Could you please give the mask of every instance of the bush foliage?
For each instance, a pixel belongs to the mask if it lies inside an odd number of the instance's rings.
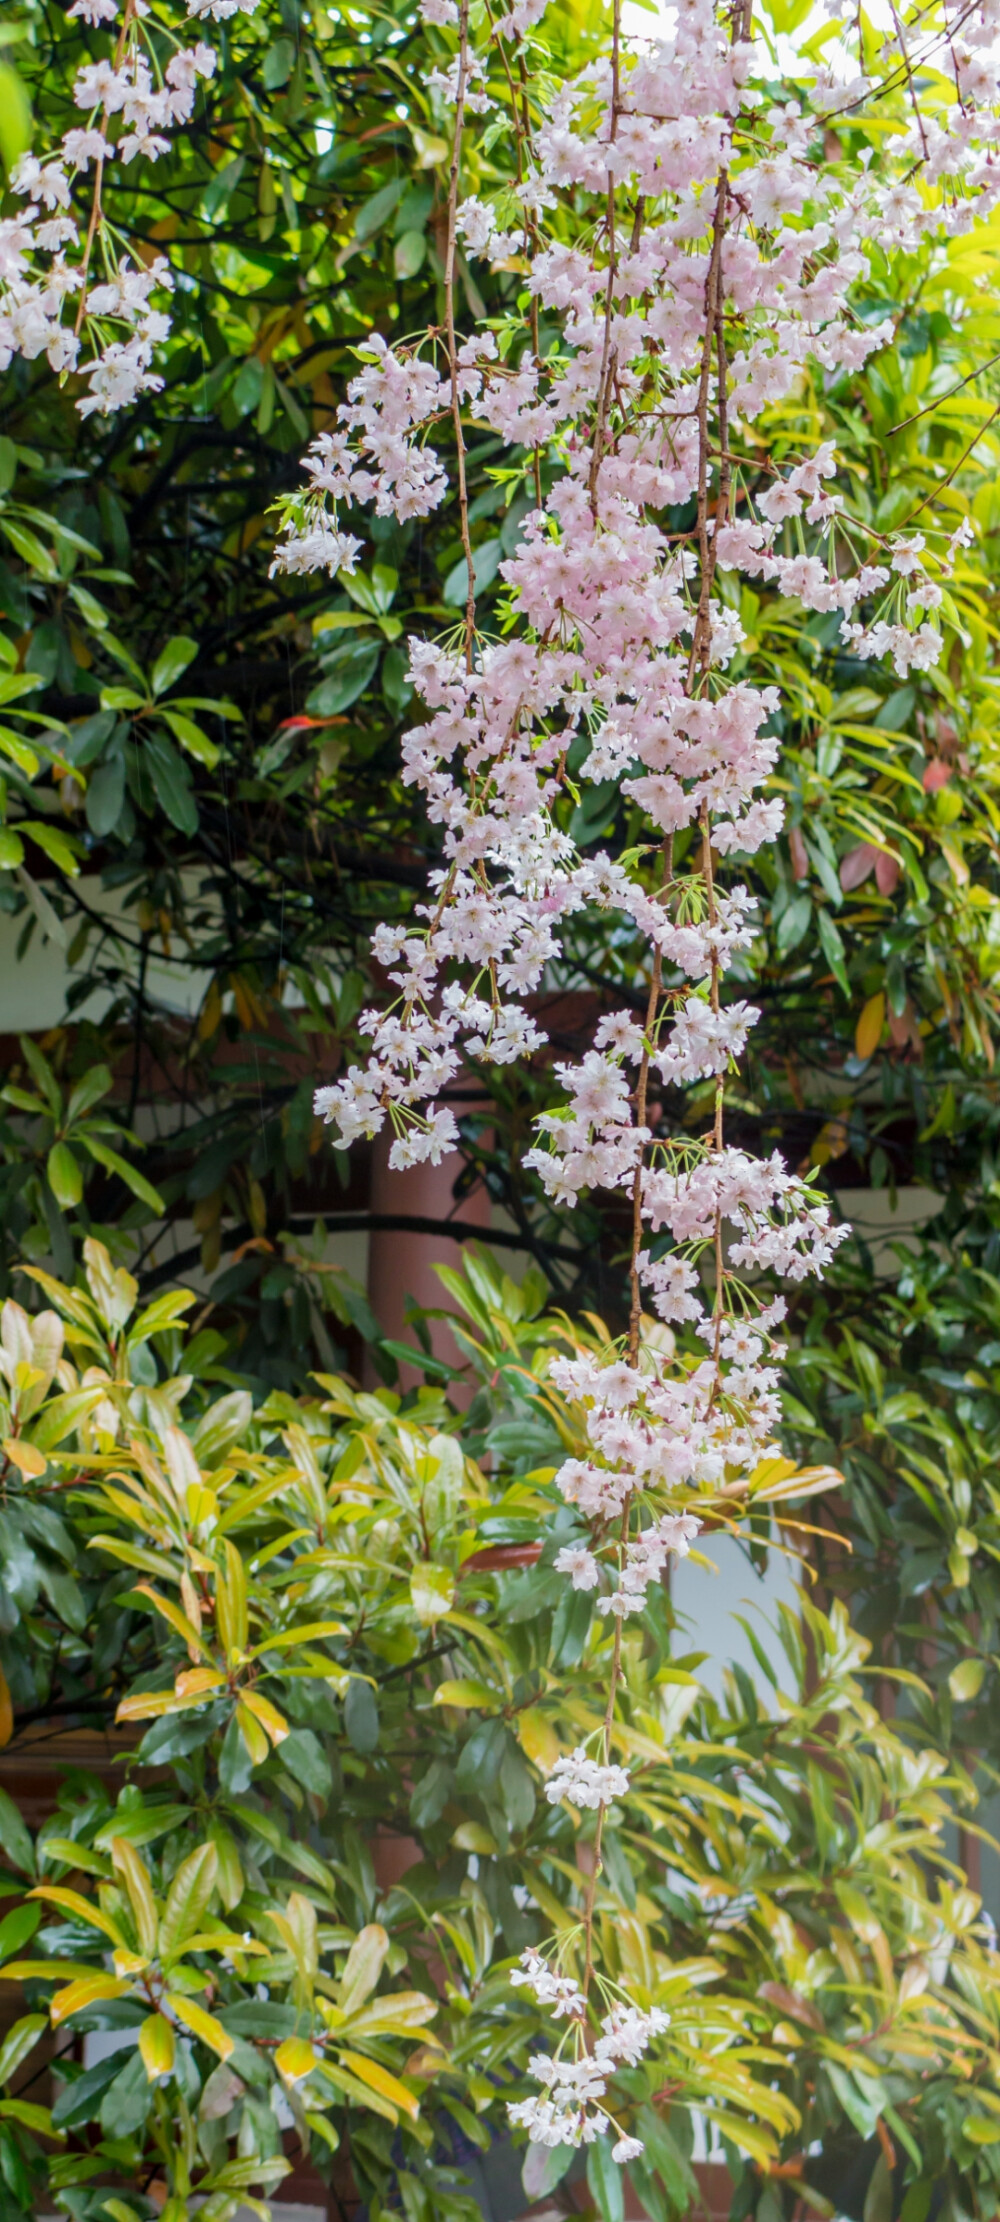
[[[2,1097],[4,1467],[0,1530],[0,1727],[121,1721],[136,1744],[119,1793],[75,1775],[36,1840],[2,1799],[4,1973],[24,1987],[24,2011],[1,2052],[0,2165],[12,2213],[58,2204],[79,2221],[201,2211],[215,2222],[266,2196],[299,2148],[411,2222],[472,2217],[461,2154],[493,2144],[541,2025],[506,1978],[523,1945],[576,1919],[589,1827],[543,1797],[543,1769],[596,1721],[607,1639],[584,1594],[556,1601],[552,1469],[580,1426],[545,1383],[545,1353],[621,1318],[620,1226],[598,1202],[561,1221],[521,1164],[548,1070],[474,1076],[492,1100],[463,1123],[464,1145],[536,1266],[520,1291],[480,1257],[453,1283],[467,1411],[441,1363],[405,1398],[362,1293],[321,1265],[341,1200],[311,1112],[312,1087],[354,1049],[372,922],[408,913],[436,847],[397,776],[407,629],[455,615],[465,590],[455,510],[415,527],[375,526],[358,575],[333,587],[269,578],[275,514],[369,331],[421,328],[438,313],[447,146],[427,76],[444,44],[395,0],[337,11],[270,0],[231,27],[222,68],[156,174],[130,173],[126,224],[137,255],[167,251],[179,276],[164,391],[125,419],[85,424],[43,362],[16,361],[1,379],[0,902],[20,955],[47,938],[66,947],[67,1023],[22,1045]],[[742,669],[783,687],[786,839],[755,866],[760,925],[746,972],[762,1011],[732,1130],[850,1192],[928,1186],[941,1209],[876,1308],[865,1245],[792,1315],[787,1475],[766,1477],[746,1522],[752,1559],[787,1546],[800,1467],[842,1469],[846,1486],[810,1507],[821,1599],[781,1624],[785,1666],[771,1700],[735,1671],[716,1706],[663,1598],[628,1651],[623,1727],[634,1778],[607,1847],[600,1902],[608,1962],[672,2014],[668,2070],[625,2072],[618,2097],[648,2147],[636,2188],[657,2222],[692,2200],[690,2108],[715,2116],[742,2216],[812,2212],[925,2222],[931,2182],[948,2221],[998,2207],[998,1961],[954,1857],[954,1825],[997,1780],[997,1493],[1000,1280],[995,1081],[997,907],[995,238],[885,260],[857,290],[859,319],[893,318],[896,338],[852,381],[809,383],[760,429],[778,460],[808,431],[836,438],[849,510],[894,530],[929,498],[978,529],[943,614],[942,666],[892,690],[796,604],[744,591]],[[82,38],[55,0],[23,0],[3,46],[41,121],[57,116]],[[470,450],[475,571],[486,604],[521,523],[484,438]],[[73,2034],[134,2028],[138,2047],[88,2065],[66,2054],[51,2115],[31,2095],[53,2021]],[[614,941],[581,938],[552,992],[565,998],[635,997]],[[612,786],[572,828],[581,845],[629,846],[635,827]],[[210,1313],[195,1329],[167,1237],[191,1222]],[[550,69],[590,53],[601,26],[586,8],[558,10]],[[463,278],[471,308],[503,318],[520,284],[516,267]],[[344,1370],[348,1334],[369,1336],[386,1385],[363,1394]],[[371,1848],[380,1833],[413,1846],[404,1879],[383,1888]],[[588,2189],[608,2222],[619,2194],[595,2147]],[[706,1100],[694,1089],[668,1105],[675,1129],[702,1130]]]
[[[133,1746],[118,1793],[77,1772],[33,1841],[12,1799],[0,1797],[5,1899],[0,1976],[23,1987],[26,2010],[3,2046],[0,2163],[15,2212],[54,2198],[75,2218],[152,2216],[160,2183],[170,2222],[198,2210],[221,2222],[277,2185],[301,2146],[324,2172],[340,2148],[372,2209],[457,2222],[479,2211],[462,2188],[461,2150],[491,2148],[542,2023],[508,1976],[524,1946],[578,1925],[593,1818],[543,1797],[544,1772],[601,1717],[609,1635],[588,1594],[565,1590],[550,1564],[575,1522],[553,1486],[556,1465],[581,1439],[581,1416],[546,1384],[548,1356],[580,1339],[480,1255],[450,1282],[457,1323],[480,1386],[461,1420],[439,1391],[362,1393],[337,1376],[256,1405],[220,1364],[219,1337],[184,1326],[196,1298],[177,1291],[139,1310],[135,1282],[91,1242],[84,1283],[70,1289],[33,1268],[46,1308],[30,1315],[9,1299],[0,1321],[6,1386],[2,1668],[16,1712],[124,1724]],[[945,1844],[950,1802],[967,1784],[878,1715],[868,1687],[868,1649],[840,1606],[782,1614],[783,1670],[768,1701],[740,1669],[718,1704],[702,1690],[664,1596],[627,1642],[621,1744],[633,1776],[606,1842],[598,1904],[609,1966],[673,2016],[664,2059],[620,2074],[620,2103],[647,2143],[634,2183],[655,2222],[683,2212],[693,2193],[690,2108],[704,2112],[730,2159],[739,2215],[773,2212],[772,2165],[819,2214],[833,2213],[859,2170],[880,2213],[908,2182],[906,2222],[919,2222],[929,2171],[961,2211],[989,2211],[998,2186],[1000,1965]],[[52,2111],[19,2094],[48,2024],[68,2032],[135,2031],[135,2045],[86,2066],[66,2055]],[[796,1499],[825,1477],[782,1470],[758,1484],[795,1535]],[[378,1881],[378,1838],[403,1841],[411,1865],[394,1885]],[[590,2152],[590,2189],[602,2213],[615,2205],[600,2145]],[[544,2188],[565,2173],[570,2151],[554,2153]]]

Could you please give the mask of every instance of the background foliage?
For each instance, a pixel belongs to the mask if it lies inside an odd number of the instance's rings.
[[[430,1388],[412,1410],[329,1377],[301,1399],[219,1388],[217,1336],[184,1330],[193,1295],[169,1294],[137,1313],[135,1283],[91,1241],[83,1288],[34,1274],[48,1305],[32,1318],[9,1300],[1,1321],[5,1379],[3,1684],[19,1710],[141,1726],[141,1741],[118,1795],[78,1772],[34,1841],[11,1798],[0,1794],[5,1897],[0,1978],[23,1986],[26,2007],[0,2057],[0,2166],[14,2211],[29,2214],[43,2191],[80,2222],[152,2216],[183,2222],[193,2195],[213,2222],[279,2183],[299,2145],[328,2173],[341,2147],[372,2211],[465,2222],[481,2210],[462,2188],[462,2154],[490,2149],[540,2030],[540,2013],[507,1979],[524,1946],[578,1927],[592,1819],[541,1797],[539,1773],[601,1718],[610,1635],[587,1594],[565,1590],[550,1562],[576,1522],[553,1485],[557,1464],[583,1441],[582,1416],[545,1386],[549,1355],[577,1339],[481,1257],[452,1286],[481,1385],[469,1429]],[[842,1609],[784,1616],[785,1681],[767,1708],[740,1671],[717,1707],[674,1642],[665,1595],[626,1638],[627,1701],[618,1739],[632,1778],[608,1839],[598,1904],[611,1969],[672,2016],[664,2057],[619,2074],[619,2106],[647,2143],[633,2182],[654,2222],[684,2211],[693,2193],[690,2106],[701,2109],[731,2160],[738,2215],[779,2211],[783,2185],[821,2215],[847,2210],[859,2183],[869,2211],[922,2220],[931,2171],[950,2212],[993,2212],[998,2184],[1000,1959],[945,1851],[949,1793],[964,1786],[880,1719],[865,1691],[867,1646]],[[48,2021],[65,2032],[135,2031],[137,2044],[86,2064],[64,2055],[52,2110],[38,2103],[30,2070]],[[587,2156],[588,2188],[602,2216],[622,2215],[620,2177],[600,2143]],[[398,1885],[378,1886],[378,1836],[406,1839],[411,1862]],[[532,2190],[553,2188],[575,2156],[534,2153]],[[769,1485],[790,1519],[795,1476]]]
[[[544,1566],[449,1584],[472,1550],[537,1542],[548,1513],[543,1481],[560,1424],[539,1390],[546,1288],[577,1319],[589,1305],[616,1323],[620,1230],[599,1199],[563,1224],[538,1194],[521,1162],[546,1067],[473,1076],[494,1101],[464,1121],[469,1169],[482,1171],[542,1277],[521,1299],[478,1265],[460,1299],[472,1309],[465,1363],[478,1388],[439,1536],[407,1511],[429,1443],[455,1440],[447,1367],[402,1404],[358,1395],[341,1376],[359,1334],[378,1337],[361,1292],[321,1269],[311,1229],[363,1195],[365,1172],[321,1150],[310,1096],[353,1046],[366,986],[367,930],[422,888],[435,843],[397,779],[406,632],[447,621],[464,599],[456,516],[374,526],[361,573],[335,587],[271,578],[272,506],[296,484],[308,433],[330,421],[353,347],[434,321],[447,148],[427,89],[436,38],[402,4],[333,9],[269,0],[230,30],[191,128],[147,177],[138,167],[114,186],[136,254],[167,251],[178,276],[164,390],[121,419],[82,423],[44,363],[18,361],[0,379],[0,905],[22,955],[35,937],[62,938],[70,980],[66,1025],[15,1050],[3,1098],[3,1285],[35,1318],[40,1266],[71,1286],[89,1253],[96,1315],[68,1305],[76,1382],[9,1312],[1,1654],[17,1733],[39,1718],[106,1720],[138,1690],[196,1673],[173,1621],[134,1592],[121,1608],[144,1459],[178,1428],[234,1512],[229,1544],[243,1563],[276,1545],[274,1584],[247,1576],[254,1640],[299,1623],[292,1567],[305,1538],[269,1492],[299,1472],[296,1518],[316,1542],[317,1490],[352,1522],[385,1523],[362,1636],[350,1551],[310,1578],[310,1609],[348,1630],[314,1639],[324,1666],[298,1678],[280,1645],[262,1697],[293,1724],[274,1741],[242,1687],[264,1669],[226,1669],[226,1695],[153,1721],[151,1750],[173,1769],[176,1796],[131,1785],[113,1819],[102,1791],[71,1783],[48,1837],[77,1847],[65,1859],[30,1844],[4,1807],[13,1929],[0,1932],[21,1957],[38,1906],[24,1884],[101,1888],[131,1934],[146,1887],[111,1841],[130,1842],[164,1904],[191,1846],[212,1825],[216,1933],[228,1927],[266,1949],[276,2010],[292,2018],[234,2068],[195,2034],[168,2083],[69,2080],[59,2100],[63,2204],[80,2217],[100,2210],[90,2164],[183,2174],[278,2158],[275,2049],[318,2035],[351,1938],[378,1925],[390,1939],[380,1981],[436,1997],[427,1939],[451,1989],[430,2028],[448,2046],[449,2072],[388,2029],[358,2055],[421,2099],[418,2127],[311,2073],[305,2111],[319,2152],[345,2132],[363,2186],[421,2221],[462,2196],[438,2169],[454,2126],[480,2144],[497,2119],[498,2092],[534,2035],[500,1970],[540,1918],[564,1920],[576,1865],[567,1816],[539,1804],[536,1766],[582,1724],[564,1708],[570,1671],[584,1715],[598,1638],[581,1623],[556,1626]],[[746,966],[762,1012],[733,1136],[818,1167],[849,1208],[851,1189],[927,1187],[942,1201],[875,1310],[871,1259],[859,1238],[821,1297],[802,1296],[793,1317],[788,1450],[845,1472],[812,1547],[829,1616],[788,1628],[786,1699],[768,1717],[739,1677],[718,1715],[662,1621],[629,1666],[637,1752],[636,1811],[624,1814],[609,1872],[609,1921],[666,1997],[678,1958],[704,1974],[689,2028],[675,2019],[688,2093],[726,2045],[748,2155],[733,2162],[739,2212],[790,2210],[805,2178],[815,2208],[923,2222],[921,2184],[938,2180],[955,2214],[995,2212],[995,1962],[962,1878],[947,1865],[998,1769],[996,1683],[1000,1304],[997,1154],[997,242],[991,233],[873,268],[857,314],[895,326],[865,375],[806,387],[757,433],[779,457],[809,427],[837,437],[842,489],[857,515],[918,531],[924,506],[972,518],[976,539],[944,612],[948,654],[936,670],[888,691],[837,648],[837,622],[744,592],[745,669],[782,686],[788,838],[755,862],[759,936]],[[54,0],[26,0],[1,28],[35,117],[61,126],[80,35]],[[522,500],[491,476],[491,441],[472,447],[476,583],[486,595],[516,540]],[[553,1040],[570,1045],[585,1000],[635,994],[612,942],[582,941],[552,987]],[[691,2196],[686,2113],[631,2094],[656,2164],[642,2197],[657,2217]],[[200,1266],[212,1321],[184,1342],[185,1306],[134,1320],[178,1276],[164,1227]],[[420,1843],[422,1865],[381,1901],[364,1845],[375,1818]],[[26,2212],[41,2152],[38,2122],[0,2113],[0,2166]],[[198,1952],[217,2021],[239,2013],[255,1955],[225,1968],[223,1945]],[[626,846],[629,812],[611,786],[573,830],[582,843]],[[463,276],[470,310],[501,315],[520,285],[516,267]],[[106,1938],[73,1917],[41,1932],[56,1952],[102,1967]],[[589,51],[598,11],[565,9],[557,18],[555,68]],[[211,1650],[236,1562],[214,1556],[203,1603]],[[142,1455],[102,1448],[97,1413],[128,1412]],[[93,2023],[148,2018],[134,1986],[86,2009]],[[192,2123],[180,2156],[164,2153],[157,2092]],[[224,2115],[198,2097],[222,2067],[245,2087]],[[177,1577],[189,1544],[187,1500],[169,1513]],[[762,1504],[750,1524],[755,1559],[781,1540]],[[165,955],[183,989],[168,1009],[149,972]],[[700,1131],[697,1090],[663,1116]],[[443,1675],[481,1694],[459,1705],[436,1701]],[[33,2042],[52,1988],[29,1977]],[[265,1904],[302,1923],[295,1943],[268,1926]],[[117,1321],[112,1266],[136,1277]],[[761,2174],[768,2139],[792,2174]],[[435,1657],[415,1665],[413,1612]],[[502,136],[489,150],[498,178],[510,156]]]

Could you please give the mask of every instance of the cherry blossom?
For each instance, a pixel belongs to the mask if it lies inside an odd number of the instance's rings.
[[[933,668],[943,641],[933,620],[970,527],[944,530],[931,497],[890,533],[851,515],[834,440],[802,429],[799,449],[771,441],[772,406],[856,373],[894,336],[891,321],[858,316],[854,297],[878,249],[915,253],[990,221],[1000,196],[997,17],[993,0],[971,0],[957,24],[932,0],[879,31],[832,0],[833,35],[821,65],[806,45],[780,81],[743,1],[694,0],[630,43],[616,1],[607,47],[568,81],[542,71],[525,106],[518,91],[547,0],[518,0],[497,18],[460,0],[420,0],[440,56],[427,81],[453,145],[443,259],[443,323],[397,344],[367,333],[334,423],[309,446],[301,492],[282,504],[275,569],[350,575],[364,562],[364,514],[421,520],[454,495],[467,578],[464,618],[441,639],[411,638],[408,670],[419,711],[402,742],[401,777],[420,797],[439,850],[424,902],[372,940],[389,992],[359,1020],[369,1053],[316,1092],[340,1148],[389,1128],[392,1166],[437,1163],[460,1139],[450,1094],[469,1061],[504,1067],[548,1053],[538,998],[582,920],[600,914],[612,928],[635,999],[601,1011],[583,1054],[550,1066],[555,1093],[523,1162],[549,1200],[570,1211],[584,1192],[617,1193],[631,1220],[626,1326],[602,1349],[557,1361],[550,1386],[574,1408],[577,1443],[554,1477],[562,1537],[554,1570],[592,1603],[610,1662],[606,1720],[547,1774],[544,1796],[590,1843],[579,1939],[530,1953],[512,1978],[565,2025],[555,2050],[532,2059],[537,2093],[510,2106],[511,2120],[541,2144],[586,2144],[607,2133],[622,2166],[642,2150],[614,2114],[612,2079],[666,2033],[664,2013],[611,1992],[597,1962],[601,1848],[609,1808],[629,1791],[618,1710],[624,1633],[711,1518],[735,1522],[778,1443],[784,1301],[768,1283],[822,1274],[844,1236],[817,1184],[726,1140],[725,1090],[759,1016],[746,988],[757,924],[740,865],[780,834],[779,691],[747,678],[739,583],[763,580],[802,611],[834,618],[844,648],[906,676]],[[0,222],[0,368],[18,353],[82,375],[81,411],[118,409],[158,383],[171,274],[164,259],[139,270],[118,249],[101,205],[105,164],[157,161],[216,65],[212,44],[182,45],[167,0],[150,0],[163,71],[142,0],[73,0],[88,46],[72,91],[79,118],[54,147],[35,147],[12,181],[20,205]],[[498,610],[485,627],[478,607],[465,451],[470,423],[501,441],[520,523],[500,565]],[[460,241],[467,256],[518,267],[519,302],[505,319],[464,331],[456,281]],[[595,783],[616,781],[642,837],[621,855],[574,843],[571,806]],[[517,176],[492,190],[498,107],[510,94]],[[209,37],[245,0],[186,0]],[[699,1135],[676,1115],[688,1088],[709,1106]]]

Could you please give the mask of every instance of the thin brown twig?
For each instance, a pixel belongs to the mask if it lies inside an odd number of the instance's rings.
[[[95,236],[102,211],[102,187],[105,157],[99,156],[96,163],[93,195],[84,251],[80,266],[80,296],[74,328],[75,337],[79,337],[86,309],[88,274]],[[119,70],[124,53],[128,35],[135,9],[135,0],[127,0],[121,30],[115,51],[113,66],[115,73]],[[109,107],[105,105],[102,114],[101,132],[104,137],[110,118]]]
[[[589,491],[592,514],[596,525],[598,512],[598,482],[603,455],[615,359],[611,336],[613,327],[615,284],[617,273],[615,182],[613,172],[609,169],[607,209],[607,252],[608,256],[603,347],[589,484]],[[612,89],[609,145],[615,143],[620,111],[620,44],[621,20],[619,0],[615,0],[612,52]]]
[[[718,325],[721,302],[721,253],[728,189],[728,174],[724,167],[719,175],[709,264],[705,282],[705,336],[699,380],[696,416],[699,429],[697,512],[697,533],[700,568],[700,589],[687,676],[689,691],[700,668],[702,674],[708,667],[710,644],[709,605],[715,565],[713,542],[708,530],[708,477],[710,457],[710,442],[708,422],[712,362],[719,345]]]
[[[904,531],[914,518],[950,484],[976,446],[1000,415],[1000,403],[998,403],[963,451],[945,477],[928,491],[915,508],[908,513],[897,530]]]
[[[457,452],[457,485],[461,539],[467,567],[467,583],[465,629],[465,658],[467,671],[472,669],[475,626],[475,586],[470,531],[464,436],[462,426],[454,310],[454,284],[456,249],[458,187],[468,68],[468,34],[469,0],[460,0],[459,29],[459,66],[447,209],[447,240],[444,275],[446,338],[451,386],[451,405]]]
[[[1000,362],[1000,351],[925,406],[889,429],[885,435],[886,438],[892,437],[931,414],[946,401],[952,398],[972,382]]]

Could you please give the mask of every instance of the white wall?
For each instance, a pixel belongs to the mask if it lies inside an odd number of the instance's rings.
[[[709,1654],[697,1675],[713,1696],[721,1696],[724,1665],[735,1662],[743,1666],[769,1705],[774,1698],[737,1616],[749,1622],[783,1682],[788,1668],[771,1623],[776,1619],[778,1601],[798,1609],[798,1562],[770,1548],[765,1575],[759,1576],[736,1538],[718,1532],[698,1539],[698,1554],[711,1563],[703,1567],[692,1558],[675,1562],[671,1572],[671,1597],[682,1623],[675,1640],[675,1651],[702,1650]]]

